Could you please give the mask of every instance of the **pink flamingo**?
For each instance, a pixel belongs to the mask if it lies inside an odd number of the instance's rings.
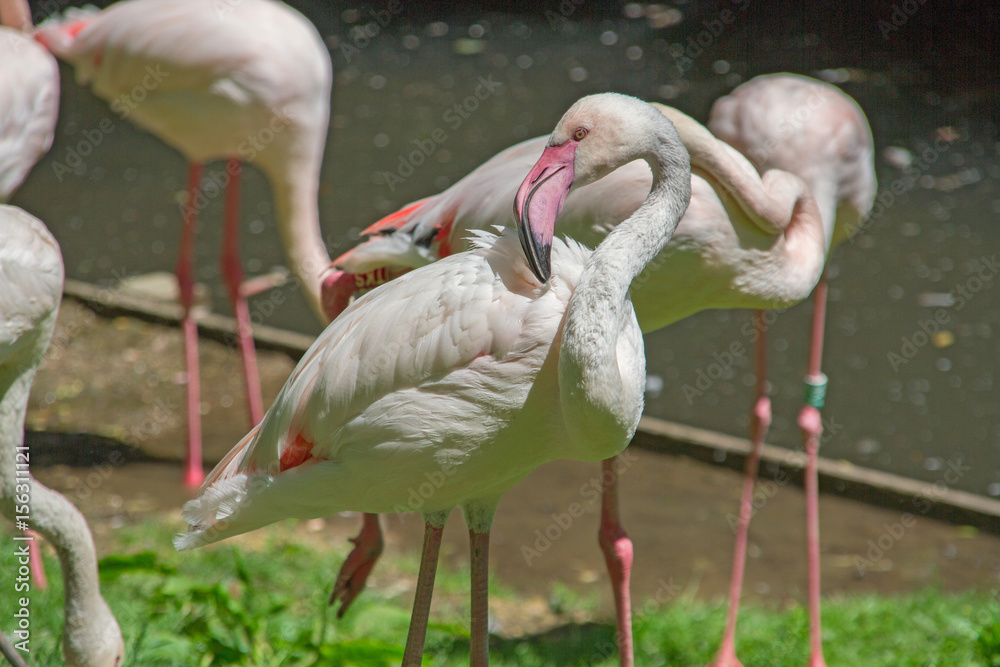
[[[414,490],[423,488],[432,476],[441,483],[423,498],[425,542],[403,665],[420,665],[442,527],[453,506],[460,505],[470,532],[472,567],[472,665],[487,665],[487,568],[490,524],[501,495],[541,463],[555,459],[601,460],[622,450],[635,430],[642,411],[645,372],[642,336],[628,297],[628,285],[667,242],[689,201],[689,159],[671,123],[644,102],[623,95],[604,94],[582,98],[566,112],[516,195],[518,232],[478,233],[472,249],[414,271],[362,297],[337,317],[304,356],[260,425],[251,431],[208,477],[199,497],[185,505],[184,518],[192,527],[174,541],[179,550],[200,546],[289,517],[319,517],[343,510],[386,513],[407,505]],[[576,243],[552,238],[555,219],[569,190],[641,157],[656,175],[645,202],[592,252]]]
[[[827,252],[860,228],[874,201],[877,185],[874,171],[872,135],[864,113],[853,100],[837,88],[805,77],[784,74],[756,77],[713,104],[709,127],[715,135],[742,151],[759,170],[782,169],[799,175],[810,187],[823,219]],[[824,402],[827,380],[821,370],[826,304],[827,284],[824,274],[813,292],[814,310],[806,384],[806,402],[798,417],[806,454],[805,483],[808,574],[808,601],[810,621],[810,667],[825,667],[821,634],[817,459],[822,426],[820,411]],[[753,509],[752,498],[760,453],[772,412],[765,385],[766,361],[765,326],[758,311],[757,330],[758,398],[752,413],[753,448],[747,460],[736,535],[727,621],[723,641],[712,665],[716,667],[735,667],[741,665],[735,654],[735,631],[745,563],[748,528]]]
[[[92,537],[84,517],[72,503],[24,473],[30,454],[23,446],[24,421],[32,382],[52,335],[62,294],[63,264],[58,244],[41,222],[19,208],[0,204],[0,303],[3,315],[0,325],[0,513],[12,520],[26,521],[55,547],[61,567],[65,592],[63,650],[66,663],[72,667],[118,667],[124,658],[124,646],[119,626],[99,590],[97,563]]]
[[[58,116],[59,96],[59,78],[58,65],[51,55],[31,39],[32,22],[30,12],[25,0],[0,0],[0,61],[5,65],[0,70],[0,203],[7,202],[30,170],[52,145]],[[31,572],[36,585],[43,589],[48,586],[37,543],[32,539],[29,543]]]
[[[222,272],[238,323],[237,338],[243,361],[250,423],[257,424],[263,413],[247,298],[274,285],[270,279],[244,281],[238,249],[238,212],[240,161],[247,161],[261,168],[271,183],[279,231],[289,264],[309,303],[324,322],[322,275],[330,263],[320,232],[317,197],[320,169],[328,124],[332,73],[328,51],[313,25],[299,13],[275,0],[238,0],[212,3],[195,0],[124,0],[103,11],[77,11],[39,25],[37,36],[51,51],[74,67],[77,80],[111,103],[112,109],[180,151],[189,162],[187,202],[184,211],[180,253],[176,267],[186,347],[188,443],[184,480],[188,486],[198,486],[204,477],[202,468],[197,326],[189,314],[194,300],[192,257],[204,161],[227,159]]]
[[[790,306],[807,297],[819,279],[830,244],[843,239],[869,208],[875,191],[870,131],[858,106],[836,88],[804,77],[774,74],[745,85],[762,93],[758,96],[722,101],[713,118],[728,107],[731,116],[761,117],[774,124],[771,133],[751,141],[719,128],[720,135],[748,151],[774,160],[787,154],[799,158],[783,162],[788,170],[803,177],[817,201],[800,188],[801,181],[787,179],[774,169],[760,178],[742,156],[715,139],[693,121],[679,121],[679,112],[659,107],[671,116],[692,156],[692,201],[669,244],[632,285],[631,294],[642,331],[652,331],[707,308],[773,308]],[[338,286],[335,306],[344,307],[356,287],[376,283],[466,246],[468,230],[503,224],[507,218],[506,204],[544,137],[507,149],[440,194],[409,205],[365,230],[366,241],[334,261],[340,271],[330,280]],[[635,162],[569,195],[559,221],[558,231],[587,244],[595,244],[637,207],[652,178],[644,165]],[[633,548],[618,519],[616,481],[605,489],[599,538],[611,575],[615,594],[622,665],[631,665],[631,632],[628,584]],[[331,603],[339,599],[341,615],[361,590],[383,546],[376,516],[366,515],[362,530],[335,583]],[[748,460],[744,493],[750,492],[769,414],[763,329],[757,328],[758,396],[752,414],[754,452]],[[731,643],[749,516],[741,511],[730,618],[726,631]],[[612,461],[604,469],[613,473]]]

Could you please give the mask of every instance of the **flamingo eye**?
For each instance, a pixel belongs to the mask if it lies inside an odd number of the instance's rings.
[[[578,141],[582,141],[588,134],[588,130],[582,127],[576,129],[573,135],[574,140]]]

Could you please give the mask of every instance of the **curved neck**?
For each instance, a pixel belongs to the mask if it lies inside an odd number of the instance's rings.
[[[31,32],[33,27],[30,9],[27,0],[0,0],[0,25],[16,29],[26,33]]]
[[[737,151],[719,140],[705,127],[678,110],[658,104],[653,105],[673,122],[683,143],[690,153],[692,167],[699,169],[699,174],[708,176],[713,184],[721,187],[733,197],[753,224],[766,233],[775,234],[783,231],[792,213],[795,201],[802,193],[792,193],[790,198],[775,198],[763,187],[760,175],[750,162]]]
[[[268,169],[272,188],[279,232],[287,260],[307,301],[324,325],[328,322],[321,306],[320,290],[321,278],[332,262],[325,245],[321,232],[318,206],[319,164],[313,169],[305,168],[294,170],[287,170],[283,173]]]
[[[568,308],[561,344],[560,361],[560,391],[569,429],[577,435],[576,441],[598,438],[610,431],[631,432],[638,420],[642,404],[642,388],[626,381],[622,374],[634,375],[621,366],[630,361],[619,359],[619,340],[630,318],[635,320],[627,292],[632,281],[668,242],[687,207],[690,197],[690,177],[686,161],[668,153],[664,142],[657,142],[662,151],[642,157],[649,163],[653,174],[653,186],[647,198],[631,217],[619,224],[594,251],[584,268]],[[641,342],[638,338],[638,360],[631,361],[644,366]]]

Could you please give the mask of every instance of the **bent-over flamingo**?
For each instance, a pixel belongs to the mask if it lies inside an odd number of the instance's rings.
[[[807,297],[820,276],[831,237],[839,241],[845,234],[832,232],[833,208],[845,226],[859,222],[870,206],[874,185],[870,132],[858,106],[838,89],[805,77],[776,75],[757,79],[765,89],[804,86],[807,94],[788,106],[767,143],[752,144],[762,156],[773,153],[781,141],[802,160],[789,163],[818,193],[815,203],[795,184],[773,172],[760,179],[743,157],[709,136],[693,122],[677,124],[681,137],[692,151],[692,201],[671,242],[632,285],[631,295],[642,330],[649,332],[707,308],[788,307]],[[409,205],[366,229],[367,240],[336,260],[337,304],[345,304],[355,289],[464,248],[468,231],[506,222],[505,202],[530,164],[530,155],[543,138],[530,140],[503,151],[444,192]],[[559,220],[558,231],[593,245],[638,206],[651,178],[645,166],[637,162],[570,194]],[[600,540],[614,583],[622,662],[631,665],[628,583],[632,547],[619,522],[613,482],[603,499]],[[383,546],[376,516],[365,516],[363,529],[338,576],[330,602],[341,601],[340,615],[359,594]],[[757,336],[758,392],[752,415],[754,442],[762,442],[760,409],[767,406],[763,335]],[[747,99],[748,115],[765,100]],[[669,288],[680,280],[690,284],[681,292]],[[815,164],[803,164],[813,155]]]
[[[742,151],[759,170],[782,169],[797,174],[808,184],[819,207],[824,226],[827,252],[858,230],[873,204],[877,188],[873,158],[873,140],[866,117],[855,101],[835,87],[807,77],[781,74],[756,77],[714,103],[708,126],[716,136]],[[825,274],[815,289],[810,352],[806,377],[806,402],[798,417],[806,454],[805,480],[808,577],[808,602],[810,622],[810,667],[825,667],[821,637],[817,458],[822,425],[820,411],[824,404],[827,379],[821,371],[827,288]],[[735,630],[745,562],[749,523],[753,512],[752,496],[761,450],[771,418],[771,405],[766,393],[766,366],[765,325],[758,311],[756,324],[757,398],[751,417],[753,443],[746,464],[736,535],[726,630],[712,667],[737,667],[741,665],[735,654]]]
[[[601,460],[622,450],[634,432],[643,409],[644,357],[641,333],[628,297],[629,283],[668,241],[689,202],[689,159],[671,123],[647,103],[619,94],[601,94],[580,99],[561,119],[536,164],[516,194],[518,234],[508,230],[498,237],[480,231],[473,249],[414,271],[361,297],[331,324],[302,359],[259,427],[251,431],[208,477],[199,497],[185,505],[184,517],[192,529],[174,540],[179,549],[196,547],[288,517],[319,517],[343,510],[371,512],[399,511],[430,474],[446,473],[439,488],[424,499],[425,541],[404,665],[419,665],[442,528],[450,509],[459,504],[469,527],[472,556],[472,665],[487,665],[487,562],[489,529],[500,496],[542,462],[557,459]],[[588,183],[633,160],[646,160],[654,176],[646,201],[592,252],[576,243],[553,238],[554,221],[571,186]]]
[[[237,318],[237,340],[242,355],[247,388],[248,412],[253,425],[263,415],[247,298],[272,286],[270,279],[244,281],[238,250],[238,213],[240,160],[259,166],[270,181],[280,235],[289,265],[312,308],[326,322],[321,291],[322,274],[330,263],[320,231],[318,205],[319,174],[328,125],[332,72],[328,51],[313,25],[299,13],[276,0],[242,0],[217,4],[198,0],[124,0],[103,11],[77,11],[39,25],[37,39],[74,68],[77,80],[111,103],[112,109],[180,151],[189,162],[188,195],[184,211],[180,253],[176,267],[186,347],[188,444],[184,483],[197,487],[203,479],[201,445],[197,325],[190,315],[195,293],[192,257],[204,161],[228,159],[221,271]]]
[[[19,208],[0,204],[0,318],[0,513],[19,524],[25,522],[55,546],[63,575],[64,589],[64,614],[63,653],[67,664],[73,667],[118,667],[124,658],[124,645],[118,624],[100,593],[95,548],[86,520],[76,507],[63,496],[31,478],[27,472],[30,453],[23,445],[24,421],[32,382],[52,335],[62,294],[63,264],[58,244],[42,223]]]
[[[0,60],[4,65],[0,70],[0,203],[7,202],[30,170],[52,145],[58,117],[59,97],[59,78],[58,65],[52,56],[28,36],[32,28],[30,12],[25,0],[0,0]],[[39,587],[44,589],[47,584],[36,542],[32,540],[29,544],[32,576]]]

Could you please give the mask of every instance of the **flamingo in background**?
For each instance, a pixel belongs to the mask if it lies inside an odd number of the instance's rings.
[[[783,74],[757,78],[744,87],[760,94],[725,98],[713,112],[713,130],[727,117],[749,116],[774,127],[769,134],[742,138],[720,126],[717,132],[747,152],[773,160],[793,154],[798,161],[784,160],[787,169],[803,178],[809,187],[774,169],[761,177],[744,158],[689,119],[667,108],[692,156],[692,201],[669,244],[632,285],[631,295],[643,332],[653,331],[707,308],[774,308],[790,306],[806,298],[819,280],[829,248],[848,234],[870,208],[875,189],[871,134],[861,110],[837,88],[805,77]],[[505,150],[442,193],[413,203],[366,229],[367,240],[335,261],[335,307],[346,305],[357,285],[368,285],[466,247],[469,231],[507,223],[509,201],[544,139],[538,137]],[[593,246],[640,204],[652,176],[640,161],[570,194],[559,220],[558,232]],[[604,492],[599,539],[614,586],[622,665],[631,665],[631,630],[628,585],[633,549],[619,519],[615,481]],[[758,312],[756,348],[758,396],[751,415],[754,446],[748,461],[737,540],[727,645],[732,647],[753,481],[771,409],[766,392],[765,336]],[[363,587],[383,544],[376,516],[365,515],[363,527],[335,582],[330,604],[340,599],[341,616]],[[809,604],[818,630],[818,584],[810,583],[816,594]],[[607,461],[603,478],[614,479],[612,462]]]
[[[59,97],[59,78],[58,65],[52,56],[29,37],[32,25],[30,12],[24,0],[0,0],[0,60],[4,65],[0,70],[0,203],[7,202],[33,166],[51,147],[58,117]],[[43,589],[48,587],[37,543],[32,539],[29,543],[31,572],[37,586]]]
[[[837,88],[806,77],[780,74],[757,77],[735,89],[731,94],[716,101],[710,113],[709,127],[715,135],[742,151],[762,173],[775,168],[798,174],[809,186],[822,214],[827,253],[857,230],[873,206],[877,185],[874,169],[872,135],[866,117],[856,102]],[[815,289],[810,352],[806,378],[806,402],[798,417],[806,454],[805,482],[810,636],[810,667],[825,667],[821,629],[817,459],[822,426],[820,411],[824,403],[827,379],[821,370],[826,306],[827,285],[824,273]],[[766,367],[765,325],[758,311],[757,328],[758,398],[752,413],[753,447],[747,460],[736,535],[727,622],[722,644],[712,666],[733,667],[741,665],[735,654],[735,630],[745,562],[749,522],[753,512],[752,499],[760,452],[770,422],[771,408],[764,382]]]
[[[103,11],[79,9],[40,24],[36,37],[60,58],[74,67],[78,83],[88,84],[96,94],[111,103],[112,109],[180,151],[189,162],[187,202],[184,209],[180,254],[176,267],[186,349],[188,445],[184,479],[187,486],[197,487],[203,480],[201,447],[200,398],[196,322],[190,317],[194,298],[193,254],[203,163],[216,159],[228,159],[221,269],[237,321],[237,338],[243,362],[251,424],[259,423],[263,413],[247,298],[273,286],[271,278],[244,281],[238,249],[238,212],[240,161],[247,161],[262,169],[271,184],[280,235],[289,264],[310,305],[325,323],[321,281],[330,261],[320,232],[318,202],[319,175],[328,125],[332,74],[328,51],[313,25],[299,13],[276,0],[238,0],[214,3],[197,0],[124,0]]]
[[[179,549],[197,547],[289,517],[318,517],[344,510],[386,513],[407,505],[413,492],[433,476],[441,483],[424,501],[425,542],[403,665],[420,665],[442,527],[453,506],[460,505],[470,532],[472,567],[472,665],[488,663],[487,596],[489,529],[500,496],[542,462],[557,459],[601,460],[622,451],[634,432],[642,412],[645,375],[641,332],[627,294],[631,281],[667,242],[688,204],[691,182],[688,157],[671,123],[648,104],[621,94],[599,94],[581,99],[566,112],[516,195],[518,232],[478,233],[473,249],[412,272],[360,298],[333,322],[304,356],[265,417],[210,474],[198,498],[185,504],[184,517],[192,528],[174,540]],[[577,243],[553,238],[554,223],[568,191],[641,157],[655,175],[644,203],[592,252]]]
[[[29,453],[23,445],[24,421],[32,380],[51,338],[62,293],[63,265],[58,244],[42,223],[19,208],[0,204],[0,328],[0,513],[19,524],[24,520],[55,546],[62,571],[65,591],[63,653],[67,664],[73,667],[118,667],[124,658],[124,646],[119,626],[99,590],[97,563],[92,537],[84,517],[70,501],[27,475],[25,471]],[[27,504],[22,498],[27,493]]]

